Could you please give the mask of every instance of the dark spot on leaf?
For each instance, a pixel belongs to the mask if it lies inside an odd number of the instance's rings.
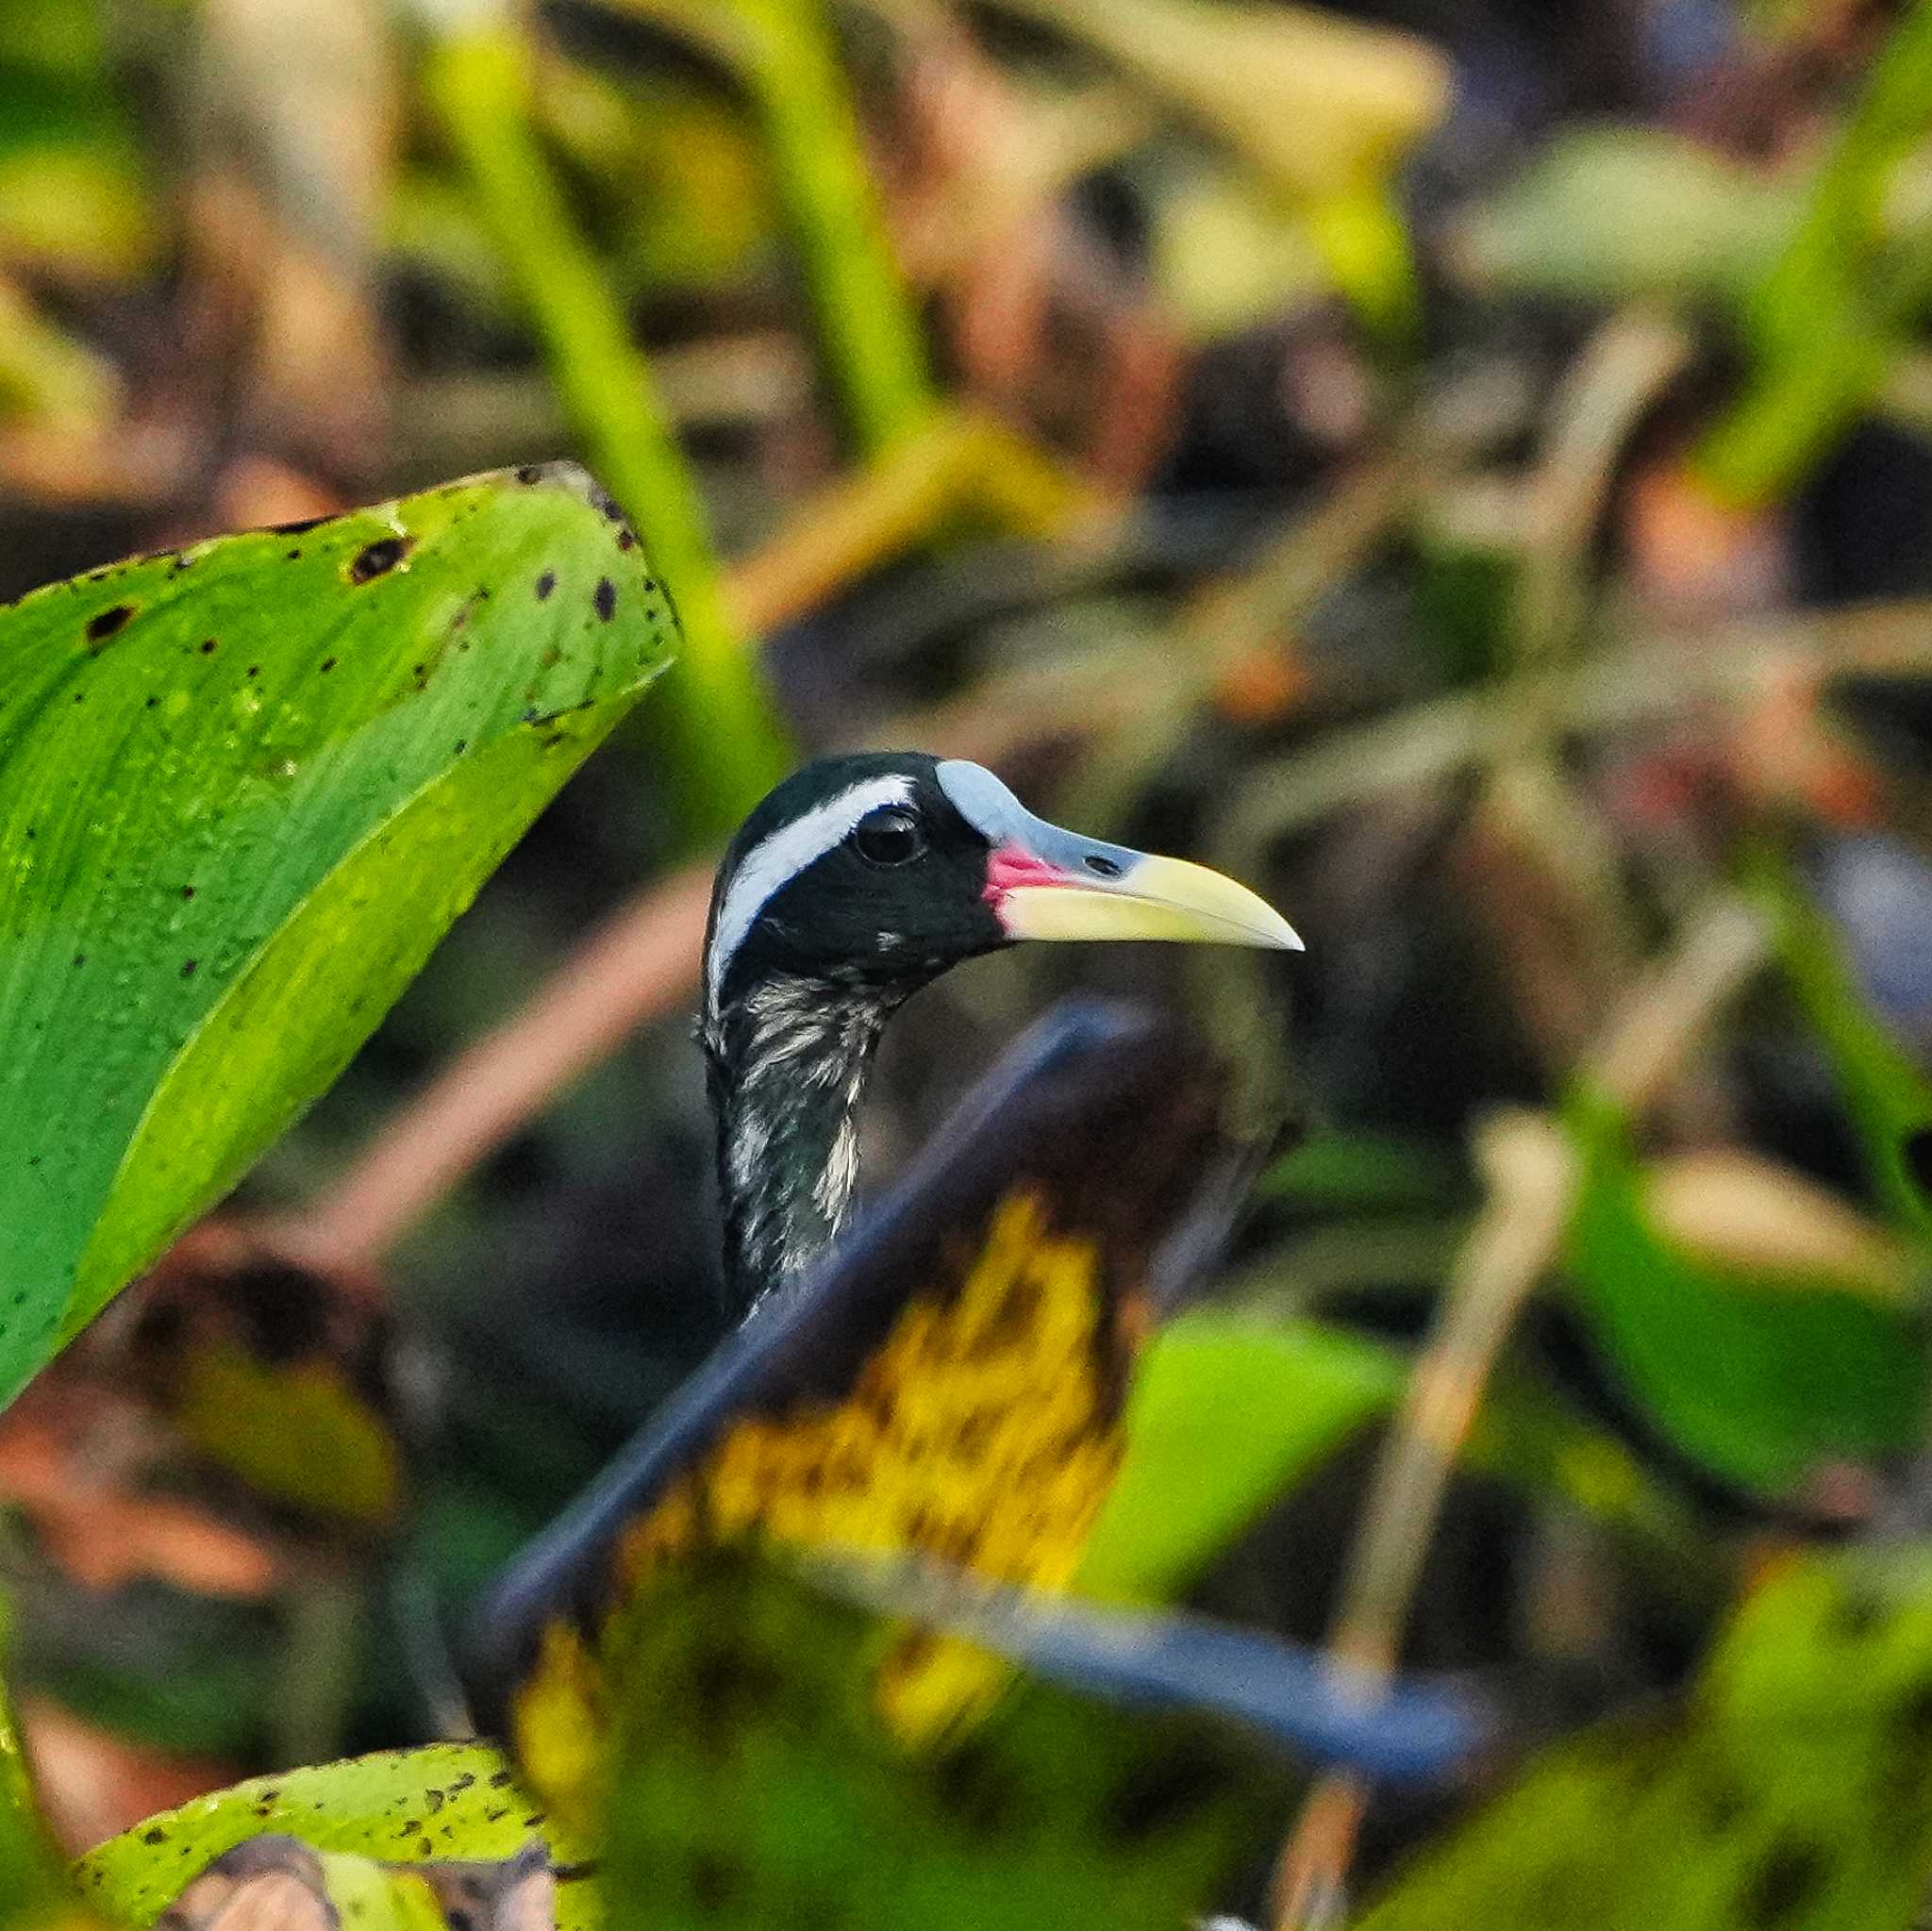
[[[325,674],[331,672],[337,665],[338,659],[332,656],[324,659],[320,667],[321,672]]]
[[[460,739],[456,741],[453,749],[453,755],[460,756],[467,750],[467,740]]]
[[[184,885],[181,889],[181,897],[185,900],[192,900],[195,895],[195,888],[192,885]]]
[[[74,967],[77,968],[84,967],[88,957],[83,953],[78,953],[74,957],[73,963]]]
[[[608,492],[600,486],[591,482],[589,500],[611,524],[622,524],[624,519],[622,510]]]
[[[556,587],[557,580],[556,574],[552,571],[546,570],[536,579],[535,593],[540,601],[547,599],[553,592]]]
[[[113,636],[128,623],[135,614],[135,606],[122,604],[97,613],[86,625],[86,639],[91,645],[97,645]]]
[[[185,980],[192,977],[198,968],[198,958],[189,958],[184,961],[180,969],[180,976]]]
[[[168,1837],[167,1831],[163,1827],[156,1826],[143,1831],[142,1840],[144,1844],[156,1845],[165,1842]]]
[[[617,543],[620,550],[627,551],[634,547],[636,541],[635,532],[626,524],[620,528],[617,538]]]
[[[214,654],[218,647],[218,641],[211,637],[203,641],[199,647],[200,654],[207,655]]]
[[[296,560],[302,557],[303,551],[300,546],[291,547],[285,554],[286,560]]]
[[[593,595],[593,606],[600,620],[608,623],[613,618],[616,605],[616,595],[615,587],[608,578],[600,578]]]
[[[1832,1617],[1833,1631],[1841,1640],[1857,1641],[1870,1634],[1882,1620],[1882,1606],[1874,1592],[1868,1589],[1851,1586],[1836,1606]]]
[[[1774,1931],[1774,1927],[1792,1923],[1804,1916],[1817,1900],[1827,1876],[1827,1859],[1817,1845],[1801,1842],[1776,1841],[1745,1879],[1740,1901],[1740,1923],[1757,1931]]]
[[[521,484],[527,486],[535,485],[541,480],[542,471],[539,465],[525,464],[515,470],[515,478]]]
[[[246,676],[250,678],[258,677],[260,667],[257,665],[251,665],[246,668]]]
[[[391,537],[372,541],[357,554],[348,565],[347,575],[352,584],[362,585],[391,572],[404,559],[412,544],[408,539]]]
[[[1154,1835],[1174,1829],[1213,1796],[1221,1779],[1220,1765],[1199,1752],[1181,1748],[1166,1756],[1132,1766],[1105,1799],[1100,1821],[1102,1828],[1117,1842],[1139,1845]]]
[[[1698,1813],[1705,1826],[1712,1835],[1721,1835],[1732,1829],[1744,1815],[1749,1807],[1748,1800],[1742,1790],[1726,1775],[1720,1773],[1698,1787]]]
[[[512,1781],[511,1774],[506,1771],[501,1771],[491,1774],[489,1780],[489,1788],[500,1789],[508,1787]]]
[[[1932,1683],[1922,1683],[1911,1695],[1904,1699],[1893,1721],[1894,1726],[1903,1736],[1911,1740],[1923,1752],[1932,1753]]]
[[[700,1848],[692,1854],[690,1869],[690,1895],[701,1913],[709,1917],[722,1916],[734,1909],[743,1890],[743,1876],[740,1867],[719,1853],[709,1848]]]
[[[1906,1168],[1915,1185],[1922,1192],[1932,1194],[1932,1125],[1919,1129],[1906,1138],[1902,1150]]]
[[[971,1831],[990,1836],[1009,1830],[1021,1812],[1021,1794],[991,1750],[984,1745],[969,1742],[941,1760],[934,1770],[939,1802]]]
[[[144,708],[150,708],[158,707],[159,700],[157,695],[150,694],[144,701]]]

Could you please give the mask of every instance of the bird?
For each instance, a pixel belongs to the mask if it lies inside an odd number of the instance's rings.
[[[1038,818],[984,765],[915,751],[821,757],[788,776],[753,809],[728,845],[716,875],[706,930],[698,1033],[715,1122],[726,1298],[741,1317],[793,1290],[845,1224],[859,1178],[858,1112],[876,1048],[889,1019],[907,999],[958,962],[1024,941],[1146,940],[1223,942],[1280,950],[1304,949],[1289,922],[1251,890],[1201,865],[1086,838]]]

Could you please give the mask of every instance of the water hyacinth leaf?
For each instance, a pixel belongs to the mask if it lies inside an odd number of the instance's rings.
[[[1887,1298],[1865,1274],[1835,1273],[1809,1262],[1784,1269],[1736,1266],[1666,1236],[1651,1207],[1622,1109],[1605,1094],[1586,1090],[1574,1095],[1568,1113],[1583,1166],[1566,1251],[1566,1273],[1581,1311],[1625,1389],[1676,1446],[1727,1481],[1769,1497],[1790,1497],[1823,1466],[1907,1451],[1922,1436],[1925,1407],[1925,1371],[1914,1311],[1902,1295]]]
[[[75,1868],[82,1894],[112,1918],[142,1927],[154,1923],[198,1873],[237,1847],[266,1835],[292,1840],[314,1851],[423,1869],[433,1887],[468,1867],[489,1866],[508,1874],[540,1839],[550,1865],[564,1873],[555,1894],[561,1931],[589,1931],[592,1903],[586,1884],[573,1874],[583,1859],[580,1848],[534,1805],[498,1752],[474,1742],[393,1751],[256,1778],[147,1820],[90,1852]]]
[[[1126,1452],[1120,1473],[1086,1546],[1074,1585],[1084,1595],[1119,1600],[1163,1601],[1176,1595],[1263,1510],[1365,1424],[1388,1411],[1400,1395],[1404,1372],[1398,1357],[1374,1343],[1308,1321],[1267,1325],[1201,1310],[1183,1314],[1152,1338],[1138,1361],[1126,1416]]]
[[[1916,1556],[1806,1561],[1782,1572],[1745,1605],[1682,1705],[1672,1711],[1619,1718],[1544,1752],[1509,1789],[1440,1847],[1424,1854],[1356,1924],[1356,1931],[1435,1931],[1441,1925],[1480,1924],[1488,1931],[1541,1931],[1548,1925],[1590,1924],[1593,1931],[1734,1931],[1744,1925],[1801,1931],[1859,1931],[1915,1923],[1932,1876],[1932,1571]]]
[[[49,587],[0,614],[0,1400],[7,1400],[337,1074],[510,844],[662,666],[675,631],[670,605],[608,502],[579,470],[564,466],[479,477],[300,529],[229,537]]]
[[[727,1923],[737,1931],[855,1931],[892,1923],[946,1931],[1171,1931],[1211,1905],[1248,1859],[1265,1849],[1287,1782],[1239,1732],[1191,1717],[1135,1714],[1026,1680],[965,1737],[908,1747],[882,1723],[870,1699],[854,1693],[897,1638],[874,1618],[821,1596],[798,1578],[741,1555],[717,1552],[667,1578],[638,1624],[633,1668],[616,1719],[618,1751],[600,1889],[611,1931],[693,1931]]]

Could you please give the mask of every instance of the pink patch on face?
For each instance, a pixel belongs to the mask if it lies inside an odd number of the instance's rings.
[[[1008,891],[1023,886],[1066,886],[1077,883],[1064,873],[1015,842],[994,846],[989,857],[983,900],[996,909]]]

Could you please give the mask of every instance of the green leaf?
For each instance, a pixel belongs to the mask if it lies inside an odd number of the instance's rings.
[[[73,1901],[51,1838],[42,1815],[8,1698],[0,1687],[0,1926],[11,1927],[71,1916]],[[0,1615],[0,1628],[8,1620]]]
[[[1772,915],[1779,960],[1808,1020],[1830,1056],[1859,1140],[1870,1183],[1889,1210],[1922,1240],[1932,1239],[1932,1204],[1914,1169],[1932,1143],[1932,1082],[1870,1009],[1856,982],[1841,941],[1824,914],[1807,898],[1787,859],[1766,846],[1754,855],[1750,877],[1758,896]]]
[[[1387,1412],[1400,1394],[1405,1369],[1398,1357],[1374,1343],[1308,1321],[1268,1326],[1204,1311],[1180,1316],[1151,1340],[1138,1361],[1128,1401],[1126,1457],[1083,1553],[1073,1588],[1081,1594],[1117,1600],[1162,1602],[1174,1596],[1258,1514],[1369,1421]]]
[[[556,1864],[567,1868],[582,1862],[582,1850],[537,1809],[497,1751],[472,1742],[387,1752],[250,1780],[155,1817],[93,1849],[75,1868],[84,1897],[136,1925],[151,1925],[196,1873],[246,1839],[280,1832],[318,1850],[394,1863],[497,1862],[514,1858],[540,1834]],[[557,1888],[559,1931],[583,1931],[594,1923],[588,1884],[566,1880]]]
[[[1587,1923],[1594,1931],[1733,1931],[1750,1925],[1788,1931],[1861,1931],[1915,1922],[1932,1874],[1932,1573],[1922,1552],[1904,1558],[1808,1561],[1780,1575],[1746,1605],[1683,1706],[1673,1714],[1617,1720],[1544,1753],[1514,1787],[1416,1866],[1356,1925],[1356,1931],[1433,1931],[1449,1924],[1508,1931]]]
[[[599,490],[569,466],[481,477],[299,530],[235,536],[47,588],[0,614],[0,1400],[7,1399],[332,1081],[509,845],[662,665],[675,628],[670,606]]]
[[[1788,1495],[1823,1462],[1906,1451],[1921,1439],[1925,1414],[1925,1365],[1913,1311],[1906,1303],[1875,1297],[1868,1284],[1809,1267],[1777,1274],[1730,1266],[1664,1238],[1646,1208],[1643,1182],[1621,1107],[1601,1092],[1574,1094],[1568,1112],[1583,1166],[1567,1250],[1567,1273],[1586,1319],[1627,1390],[1681,1449],[1730,1481],[1764,1494]]]
[[[1648,296],[1677,302],[1741,298],[1770,267],[1799,214],[1795,191],[1682,137],[1635,125],[1584,128],[1561,134],[1538,153],[1521,174],[1487,199],[1464,221],[1457,239],[1457,260],[1464,274],[1483,286],[1620,302]]]
[[[1724,501],[1760,504],[1790,488],[1867,408],[1895,358],[1908,343],[1927,290],[1923,241],[1907,235],[1893,258],[1888,258],[1888,199],[1932,130],[1932,0],[1914,0],[1899,12],[1885,44],[1866,68],[1859,96],[1843,121],[1832,152],[1810,184],[1801,220],[1749,299],[1746,334],[1753,365],[1739,396],[1707,431],[1692,460],[1706,486]]]
[[[1025,1681],[960,1741],[909,1749],[881,1721],[868,1687],[895,1640],[891,1629],[763,1565],[720,1556],[683,1568],[654,1590],[637,1621],[618,1726],[619,1749],[602,1888],[611,1924],[641,1931],[785,1931],[903,1925],[943,1931],[1173,1931],[1216,1899],[1242,1861],[1264,1847],[1285,1781],[1237,1733],[1191,1719],[1138,1716]]]
[[[1634,125],[1584,128],[1561,134],[1536,154],[1523,172],[1480,204],[1463,222],[1457,239],[1457,262],[1467,276],[1487,287],[1620,302],[1647,296],[1685,304],[1714,299],[1739,302],[1769,270],[1799,216],[1794,190],[1680,136]]]
[[[1469,1191],[1454,1162],[1424,1141],[1395,1136],[1362,1133],[1322,1133],[1303,1140],[1268,1169],[1257,1185],[1257,1195],[1315,1208],[1374,1210],[1441,1208]]]

